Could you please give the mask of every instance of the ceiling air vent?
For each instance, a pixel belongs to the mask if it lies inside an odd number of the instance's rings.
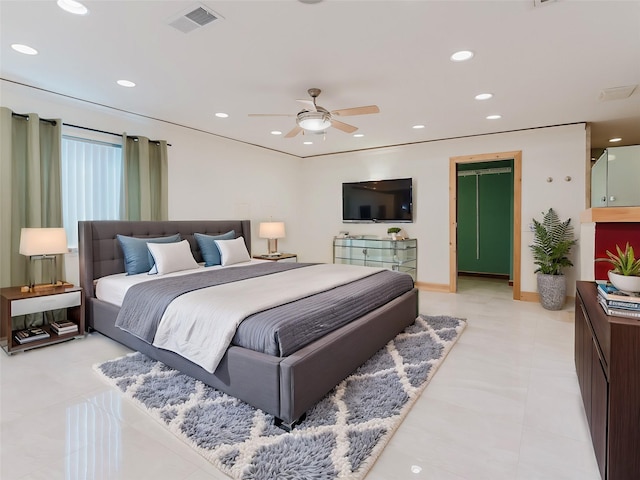
[[[184,33],[188,33],[196,29],[211,23],[217,20],[223,19],[223,17],[201,4],[197,4],[185,10],[184,10],[177,15],[169,19],[167,23],[171,26]]]
[[[601,91],[599,95],[599,100],[603,101],[616,100],[624,99],[630,97],[633,93],[637,86],[638,85],[631,85],[629,86],[625,86],[608,88]]]

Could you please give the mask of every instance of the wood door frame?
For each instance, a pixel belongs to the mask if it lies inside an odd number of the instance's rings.
[[[458,274],[457,253],[457,164],[472,163],[508,160],[513,160],[513,180],[514,184],[513,201],[513,257],[512,261],[513,271],[513,300],[521,300],[521,203],[522,181],[522,151],[511,151],[486,154],[450,157],[449,207],[450,227],[450,254],[449,266],[450,270],[449,292],[457,293],[457,278]]]

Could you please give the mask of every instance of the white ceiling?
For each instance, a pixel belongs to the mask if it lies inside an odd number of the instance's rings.
[[[166,24],[171,18],[199,2],[190,1],[84,1],[90,13],[79,17],[59,9],[54,1],[0,1],[1,78],[302,157],[369,148],[581,122],[592,122],[592,147],[607,147],[609,137],[623,136],[621,145],[640,144],[640,86],[625,100],[599,101],[602,89],[640,84],[640,1],[556,1],[534,7],[534,0],[484,1],[357,1],[327,0],[312,5],[293,0],[267,1],[204,1],[200,3],[225,18],[185,34]],[[290,131],[295,125],[295,117],[248,117],[250,113],[297,114],[310,87],[323,89],[317,103],[330,110],[376,104],[381,113],[339,119],[358,127],[361,139],[332,128],[325,135],[300,135],[291,139],[269,134],[273,130]],[[461,48],[475,51],[475,58],[466,62],[452,63],[448,57]],[[9,47],[12,43],[28,44],[40,51],[38,56],[19,55]],[[122,88],[114,82],[122,78],[135,81],[136,88]],[[477,102],[475,94],[492,92],[495,98]],[[487,114],[502,114],[501,120],[486,120]],[[215,118],[214,112],[227,112],[230,118]],[[424,130],[411,129],[413,124],[425,124]]]

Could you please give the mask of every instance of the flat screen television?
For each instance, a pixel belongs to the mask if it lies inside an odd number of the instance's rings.
[[[343,183],[343,223],[368,223],[379,222],[384,223],[413,222],[412,189],[412,179],[408,178],[396,179]]]

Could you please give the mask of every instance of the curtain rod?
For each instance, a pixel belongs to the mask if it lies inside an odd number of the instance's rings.
[[[100,133],[120,137],[124,135],[117,133],[81,126],[72,124],[64,123],[63,121],[62,125],[74,128]],[[54,120],[40,118],[39,120],[48,123],[55,126],[58,123]],[[15,116],[27,119],[30,117],[26,114],[21,114],[13,112],[12,111],[12,115]],[[138,136],[129,136],[133,138],[138,138]],[[159,141],[149,140],[156,143]],[[167,143],[167,146],[172,146],[171,144]]]
[[[124,134],[120,134],[87,127],[76,125],[65,123],[62,124],[65,126],[86,130],[110,135],[115,136],[122,137],[123,135]],[[137,139],[138,137],[139,136],[131,135],[126,135],[132,138]],[[156,140],[149,140],[152,142],[159,142]],[[172,146],[171,144],[167,143],[167,146]]]
[[[28,120],[29,119],[29,115],[25,114],[21,114],[13,112],[12,111],[12,116],[23,118]],[[39,118],[40,121],[48,123],[55,126],[58,123],[54,120]]]

